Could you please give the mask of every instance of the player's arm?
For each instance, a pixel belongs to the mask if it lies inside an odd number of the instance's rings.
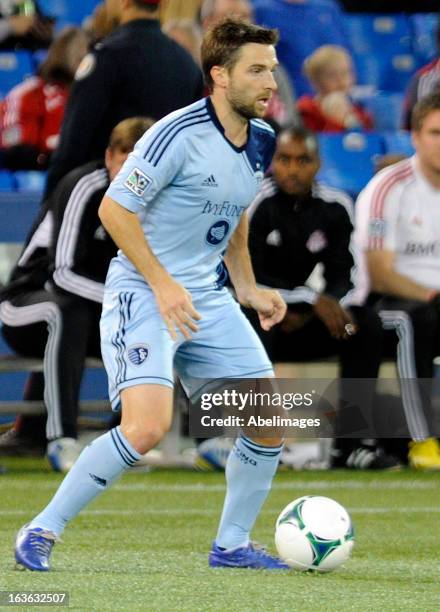
[[[365,236],[361,242],[365,255],[372,290],[378,293],[407,299],[411,299],[426,302],[432,298],[432,290],[420,284],[397,271],[395,263],[398,240],[401,191],[398,184],[391,188],[382,203],[380,215],[377,211],[377,193],[383,184],[379,182],[373,191],[367,189],[360,194],[357,206],[357,221],[362,229],[366,221],[366,234],[360,233]],[[365,222],[362,216],[364,208],[369,216]]]
[[[402,298],[427,302],[431,300],[433,296],[433,290],[426,287],[401,274],[395,270],[395,252],[388,250],[369,250],[366,254],[368,268],[372,289],[378,293],[385,294]]]
[[[99,183],[95,183],[95,190],[91,189],[78,192],[79,180],[83,186],[88,177],[80,176],[78,171],[73,171],[64,177],[57,186],[51,197],[53,215],[54,219],[54,230],[52,238],[53,279],[56,285],[66,291],[101,304],[104,292],[104,279],[91,272],[88,263],[98,222],[97,217],[97,203],[94,191],[100,190],[107,185],[107,178],[102,176]]]
[[[286,310],[286,304],[277,291],[259,289],[256,284],[248,247],[248,220],[247,215],[242,215],[240,222],[230,240],[225,256],[225,262],[239,302],[243,306],[255,309],[258,313],[262,328],[267,331],[274,325],[278,323],[284,318]]]
[[[347,211],[345,207],[335,203],[326,206],[333,206],[331,220],[333,226],[329,234],[329,242],[322,260],[324,267],[325,292],[318,296],[313,306],[314,313],[326,326],[331,335],[338,339],[346,339],[347,323],[355,330],[354,322],[349,311],[344,308],[340,302],[341,298],[348,293],[351,287],[351,272],[354,262],[349,246],[353,227]]]
[[[161,264],[151,249],[146,239],[140,222],[136,214],[120,205],[108,196],[104,196],[98,212],[101,222],[114,241],[145,279],[155,295],[161,315],[165,322],[173,339],[177,340],[176,327],[180,330],[186,339],[190,339],[190,331],[196,332],[198,328],[195,322],[201,318],[193,306],[190,294],[183,286],[176,282]]]

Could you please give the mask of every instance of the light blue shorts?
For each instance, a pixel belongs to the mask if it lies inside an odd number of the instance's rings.
[[[154,295],[149,288],[141,286],[133,290],[105,292],[101,322],[101,342],[102,354],[109,381],[109,396],[114,411],[120,408],[120,391],[128,387],[144,384],[156,384],[174,387],[174,369],[180,379],[188,397],[196,397],[209,380],[231,378],[260,378],[273,376],[273,369],[265,350],[258,336],[227,289],[214,290],[192,294],[193,304],[202,317],[198,333],[193,333],[191,341],[186,341],[180,333],[178,341],[173,341],[163,320],[159,313]]]

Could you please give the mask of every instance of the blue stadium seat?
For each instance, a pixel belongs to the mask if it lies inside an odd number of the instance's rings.
[[[402,112],[403,108],[404,94],[400,93],[378,92],[375,94],[361,99],[360,101],[366,110],[372,115],[374,122],[374,127],[377,132],[381,132],[389,130],[400,130],[402,123]]]
[[[15,173],[15,178],[18,192],[32,192],[42,194],[45,188],[47,173],[39,171],[20,171]]]
[[[69,24],[74,25],[81,25],[85,17],[92,14],[94,9],[101,0],[82,0],[78,1],[72,0],[39,0],[39,5],[41,9],[45,14],[56,18],[56,24],[57,30]]]
[[[427,63],[434,59],[438,54],[436,38],[436,32],[439,16],[435,13],[429,13],[425,14],[416,14],[409,16],[411,28],[412,28],[413,51],[422,64]]]
[[[391,153],[396,153],[411,156],[415,153],[414,148],[411,141],[411,137],[410,133],[406,131],[401,130],[399,131],[389,132],[385,132],[382,134],[384,143],[385,151],[386,154]]]
[[[0,170],[0,192],[9,192],[13,191],[15,186],[14,179],[13,175],[8,171],[6,170]]]
[[[28,192],[19,193],[15,191],[10,192],[2,191],[0,201],[0,242],[11,243],[23,243],[41,207],[41,198],[39,194]],[[9,181],[13,182],[12,175]],[[3,172],[4,171],[0,171],[0,176]]]
[[[350,45],[355,55],[376,54],[379,50],[381,53],[404,54],[412,52],[410,23],[405,15],[383,15],[361,14],[346,14],[344,23],[350,43]]]
[[[27,77],[34,73],[34,67],[32,55],[26,51],[20,51],[12,52],[2,51],[0,54],[0,97],[4,97],[12,88],[23,81]]]
[[[47,57],[48,53],[48,49],[40,49],[33,52],[33,58],[34,64],[36,69],[44,62]]]
[[[344,22],[354,56],[354,60],[358,78],[358,83],[362,85],[372,85],[381,90],[390,91],[404,91],[411,76],[415,71],[419,64],[413,52],[412,39],[412,31],[407,15],[363,15],[346,15]]]
[[[357,77],[357,83],[360,85],[372,85],[375,89],[390,92],[405,92],[411,77],[418,68],[417,58],[412,53],[398,54],[378,54],[377,51],[375,55],[354,55],[354,61]]]
[[[317,178],[330,186],[344,190],[355,196],[359,193],[374,174],[374,163],[375,157],[384,153],[384,147],[382,139],[378,134],[368,134],[357,132],[352,132],[344,134],[320,134],[319,138],[322,166]]]

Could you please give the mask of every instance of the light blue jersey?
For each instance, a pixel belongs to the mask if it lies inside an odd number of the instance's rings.
[[[258,193],[260,184],[274,152],[275,138],[272,128],[262,120],[251,119],[247,144],[240,148],[233,145],[225,136],[210,99],[206,98],[190,106],[172,113],[154,125],[139,141],[108,190],[107,195],[127,209],[138,214],[147,240],[154,254],[169,273],[188,290],[195,291],[221,287],[225,283],[226,273],[222,261],[227,244],[245,210]],[[111,264],[107,281],[107,287],[126,289],[145,281],[121,251]]]
[[[177,372],[188,395],[194,397],[209,379],[268,377],[273,375],[272,366],[258,336],[224,285],[227,278],[222,256],[242,214],[254,198],[273,154],[274,134],[270,127],[260,120],[251,120],[247,145],[238,149],[226,139],[209,98],[170,115],[153,126],[141,139],[106,193],[122,206],[138,214],[148,242],[157,258],[171,275],[192,293],[194,307],[201,315],[197,330],[188,342],[179,331],[176,342],[172,338],[159,312],[155,297],[147,283],[122,252],[112,261],[106,283],[101,322],[101,339],[102,353],[109,379],[109,394],[113,408],[119,409],[121,390],[135,385],[156,384],[173,387],[173,370]]]

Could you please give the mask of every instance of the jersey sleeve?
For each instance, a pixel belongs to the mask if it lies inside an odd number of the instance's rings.
[[[399,208],[400,190],[397,185],[387,189],[386,180],[386,176],[372,185],[371,184],[360,194],[356,206],[356,225],[358,226],[359,244],[363,251],[372,250],[386,250],[393,251],[396,249],[397,237],[397,220]]]
[[[341,205],[335,204],[332,210],[331,221],[332,225],[331,238],[323,259],[324,269],[324,277],[326,285],[325,292],[335,298],[340,299],[348,293],[352,286],[351,278],[351,274],[354,264],[353,256],[350,250],[350,244],[353,227],[347,210]]]
[[[105,194],[129,211],[136,213],[147,207],[166,186],[170,184],[179,172],[185,160],[184,138],[178,133],[173,139],[167,128],[158,124],[148,131],[138,142]]]
[[[52,245],[53,271],[53,281],[60,288],[70,293],[98,303],[102,302],[104,291],[104,278],[97,278],[87,266],[93,247],[94,235],[99,224],[97,214],[100,198],[96,198],[95,193],[103,191],[108,182],[107,176],[104,171],[97,171],[84,176],[79,180],[75,173],[70,173],[60,181],[50,199],[51,207],[54,217],[54,228]]]

